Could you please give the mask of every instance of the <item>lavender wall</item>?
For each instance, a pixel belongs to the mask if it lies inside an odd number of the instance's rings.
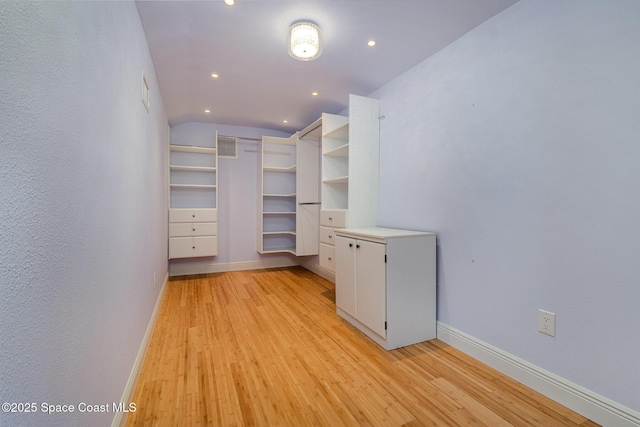
[[[185,123],[171,128],[171,143],[182,145],[197,145],[212,146],[217,131],[219,135],[234,136],[250,139],[238,139],[238,159],[219,158],[218,173],[219,192],[218,197],[218,235],[219,255],[213,258],[177,259],[170,262],[171,275],[176,275],[228,270],[256,268],[260,266],[268,266],[272,263],[281,264],[295,264],[300,262],[296,257],[285,255],[261,255],[257,253],[256,241],[257,225],[257,182],[258,160],[256,151],[259,144],[251,139],[259,139],[263,136],[289,137],[291,134],[265,129],[202,123]]]
[[[371,95],[381,100],[381,144],[380,225],[434,231],[439,234],[438,320],[632,409],[640,411],[640,309],[640,222],[640,78],[640,2],[633,0],[595,1],[522,0]],[[537,333],[538,308],[557,313],[556,337]]]
[[[134,2],[0,2],[0,251],[0,402],[37,403],[37,414],[0,413],[0,426],[61,426],[110,425],[114,413],[79,413],[78,403],[105,405],[120,401],[167,270],[167,121],[139,16]],[[41,404],[76,405],[75,413],[46,415],[41,412]],[[148,113],[141,102],[142,69],[151,87],[151,107]],[[154,289],[153,272],[159,280]]]

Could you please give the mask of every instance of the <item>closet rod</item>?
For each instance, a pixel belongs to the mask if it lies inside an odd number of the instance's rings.
[[[243,140],[256,141],[262,141],[262,139],[256,138],[242,137],[238,136],[222,135],[217,135],[220,137],[234,138]]]
[[[301,139],[302,139],[307,135],[317,129],[323,125],[320,123],[315,127],[309,130],[303,134],[298,137]]]

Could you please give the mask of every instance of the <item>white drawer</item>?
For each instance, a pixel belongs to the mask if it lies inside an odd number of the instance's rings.
[[[191,223],[169,223],[169,237],[203,236],[217,236],[218,232],[218,223],[214,222],[200,223],[195,222]]]
[[[217,209],[169,209],[169,222],[172,223],[197,222],[217,222]]]
[[[333,246],[334,246],[335,238],[335,230],[334,228],[326,227],[320,227],[320,242],[323,243]]]
[[[203,257],[213,256],[217,256],[218,252],[218,244],[216,236],[211,236],[207,237],[175,237],[169,239],[169,259],[180,258]]]
[[[322,243],[321,242],[319,250],[319,265],[324,268],[332,272],[335,272],[335,247]]]
[[[320,217],[320,225],[329,227],[342,228],[347,227],[347,216],[348,210],[344,209],[337,209],[333,210],[321,210]]]

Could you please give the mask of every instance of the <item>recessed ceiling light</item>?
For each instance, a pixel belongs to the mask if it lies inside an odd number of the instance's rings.
[[[374,40],[369,40],[367,43],[368,46],[371,47],[375,46],[376,45],[376,41]]]
[[[212,73],[211,76],[213,78],[218,78],[219,76],[218,74],[214,73]]]
[[[288,120],[283,120],[283,123],[288,123]]]
[[[204,112],[206,113],[210,113],[210,110],[209,109],[205,109]]]
[[[312,96],[318,96],[318,92],[312,92]]]
[[[235,0],[224,0],[224,3],[229,6],[232,6],[236,4]]]

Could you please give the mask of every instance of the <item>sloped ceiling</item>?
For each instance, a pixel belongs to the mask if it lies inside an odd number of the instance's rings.
[[[320,116],[322,112],[339,113],[348,107],[348,94],[367,95],[513,4],[518,0],[237,0],[236,6],[226,6],[222,0],[204,1],[138,1],[137,5],[148,41],[165,106],[172,126],[186,122],[206,122],[273,129],[292,133],[303,128]],[[300,20],[311,20],[321,27],[325,45],[321,58],[308,62],[297,61],[289,56],[286,47],[287,32],[291,24]],[[377,40],[375,48],[366,46],[369,39]],[[218,74],[219,78],[211,78],[212,73]]]

